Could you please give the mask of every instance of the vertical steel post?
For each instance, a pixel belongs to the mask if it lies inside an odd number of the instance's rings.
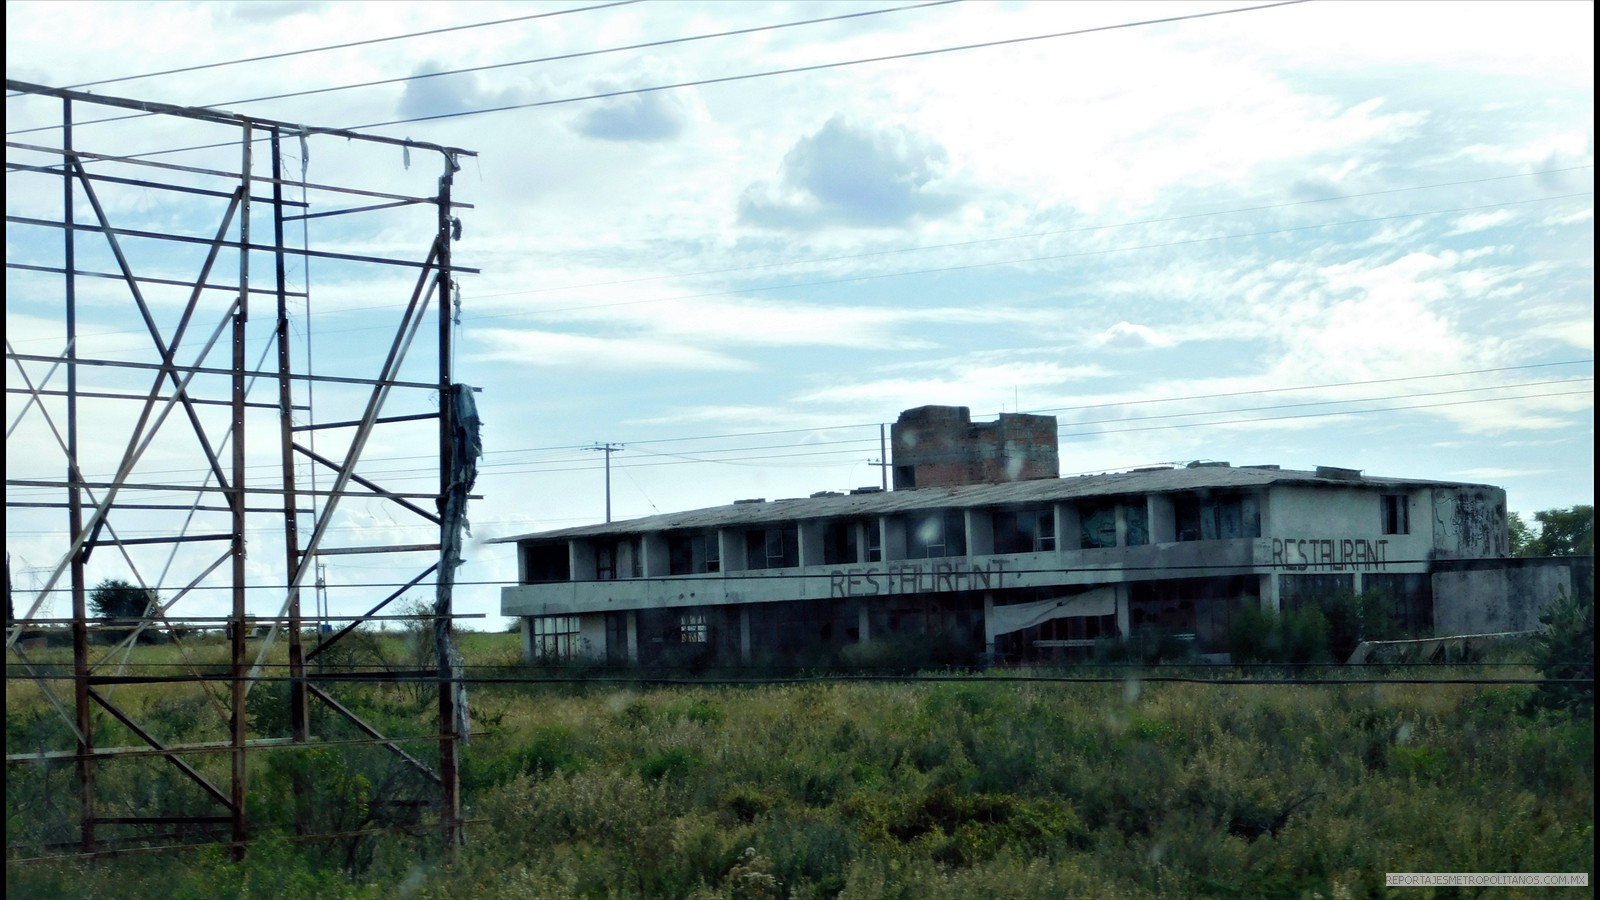
[[[245,703],[247,694],[246,637],[246,588],[245,401],[247,381],[246,328],[248,319],[250,242],[251,238],[251,189],[253,124],[245,122],[242,130],[240,243],[239,256],[239,299],[232,326],[231,398],[232,528],[232,613],[231,646],[232,663],[230,743],[231,747],[231,819],[234,860],[243,859],[246,834],[245,810],[247,723]]]
[[[280,449],[286,564],[285,572],[291,579],[300,564],[293,440],[293,402],[287,286],[281,131],[274,127],[271,132],[271,165],[273,181],[274,259],[275,264],[276,306],[275,338],[277,346]],[[298,584],[291,583],[288,601],[288,641],[291,739],[299,745],[309,740],[309,718],[306,687],[301,592]],[[296,832],[303,835],[308,829],[310,785],[298,768],[294,778]]]
[[[69,531],[75,540],[83,531],[81,476],[79,464],[75,270],[75,218],[74,214],[72,100],[63,98],[63,197],[67,398],[67,462]],[[84,550],[79,548],[70,561],[75,720],[79,733],[76,764],[80,790],[80,839],[83,852],[93,852],[96,842],[93,762],[89,755],[93,749],[93,728],[89,690],[88,630],[84,558]]]
[[[880,423],[880,457],[879,461],[881,481],[881,487],[883,491],[888,491],[888,474],[890,462],[887,455],[887,445],[885,433],[886,427],[884,423]]]
[[[447,531],[461,527],[445,509],[456,472],[454,399],[452,395],[453,379],[452,322],[450,308],[453,298],[451,260],[451,245],[454,227],[451,198],[454,172],[460,167],[451,152],[444,153],[444,171],[439,181],[437,279],[439,303],[438,322],[440,493],[439,497],[441,561],[438,577],[439,593],[435,608],[435,638],[439,683],[439,720],[442,840],[448,854],[461,844],[458,740],[454,661],[451,657],[453,624],[450,592],[458,559],[453,552],[459,541]]]

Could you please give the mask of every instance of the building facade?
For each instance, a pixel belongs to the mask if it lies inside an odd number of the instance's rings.
[[[521,618],[528,660],[578,658],[647,665],[848,659],[852,649],[912,641],[955,659],[1017,661],[1079,659],[1099,641],[1152,632],[1179,636],[1201,654],[1223,653],[1231,617],[1246,605],[1285,611],[1337,591],[1388,593],[1402,628],[1421,635],[1462,625],[1496,631],[1507,615],[1455,607],[1484,600],[1455,589],[1465,571],[1509,556],[1505,492],[1489,485],[1368,476],[1358,471],[1326,467],[1305,471],[1212,462],[1070,478],[1046,476],[994,481],[1008,471],[981,463],[960,467],[983,475],[983,484],[936,476],[937,485],[883,492],[875,488],[770,502],[758,501],[500,539],[518,545],[518,584],[502,589],[502,614]],[[946,460],[962,453],[927,437],[926,407],[911,418]],[[959,414],[943,417],[951,429],[969,429]],[[1048,454],[1027,450],[1054,469],[1053,440]]]

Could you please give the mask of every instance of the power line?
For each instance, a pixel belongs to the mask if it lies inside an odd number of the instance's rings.
[[[616,0],[601,4],[464,25],[454,26],[324,46],[177,68],[136,75],[124,76],[64,86],[67,90],[203,70],[376,44],[418,37],[493,26],[627,5],[640,0]],[[20,92],[7,97],[22,96]],[[22,132],[7,132],[13,134]]]
[[[1022,239],[1082,233],[1276,209],[1428,189],[1459,186],[1591,169],[1593,164],[1540,171],[1413,186],[1283,203],[1185,214],[1175,216],[930,245],[891,249],[850,255],[772,262],[685,273],[656,275],[630,279],[474,295],[479,299],[506,297],[746,271],[796,265],[853,260],[869,257],[976,245]],[[1266,236],[1291,231],[1370,223],[1389,219],[1442,214],[1590,195],[1592,191],[1572,195],[1538,198],[1482,206],[1414,212],[1385,217],[1316,224],[1266,231],[1214,236],[1169,243],[1111,248],[1057,256],[1032,257],[948,267],[862,275],[847,278],[754,287],[572,307],[559,307],[529,312],[469,317],[475,321],[634,304],[642,304],[800,287],[812,287],[866,280],[969,269],[1158,248],[1240,237]],[[341,313],[388,309],[388,305],[340,308]],[[144,333],[125,329],[92,333],[92,337]],[[351,333],[375,329],[362,327],[319,332],[325,334]],[[36,338],[40,342],[54,339]]]
[[[1035,409],[1031,413],[1101,410],[1160,403],[1185,403],[1193,401],[1399,383],[1594,363],[1592,358],[1421,375],[1228,392]],[[1592,379],[1593,375],[1571,379],[1529,382],[1375,397],[1368,397],[1148,416],[1104,422],[1118,422],[1291,408],[1342,403],[1355,403],[1562,384]],[[880,422],[813,426],[814,427],[623,441],[629,448],[648,454],[711,462],[647,449],[652,445],[862,429],[880,427]],[[838,445],[857,445],[834,453],[865,452],[877,439],[864,437],[860,439],[693,451],[703,453],[736,452],[751,450]],[[485,454],[556,453],[594,449],[594,444],[488,450]],[[432,470],[414,469],[382,470],[362,469],[363,474],[382,475],[428,474]],[[422,455],[365,458],[364,463],[391,462],[429,458]],[[479,470],[524,465],[525,461],[481,464]],[[520,472],[588,470],[588,466],[554,469],[524,469]],[[180,474],[194,470],[150,470],[147,475]],[[545,460],[552,465],[579,461],[583,456]],[[1093,421],[1058,425],[1058,431],[1084,424],[1101,424]],[[278,468],[276,463],[248,467],[254,469]],[[1486,398],[1475,402],[1497,402],[1503,398]],[[1272,421],[1271,416],[1249,421]]]
[[[476,299],[483,299],[622,285],[661,280],[738,272],[794,265],[847,261],[877,256],[945,249],[999,242],[1173,222],[1207,217],[1274,210],[1309,204],[1333,202],[1427,189],[1463,186],[1511,179],[1563,173],[1594,168],[1591,164],[1563,168],[1458,181],[1419,185],[1258,206],[1209,211],[1157,218],[961,241],[873,251],[828,257],[818,257],[652,276],[475,295]]]
[[[654,41],[602,49],[576,52],[494,64],[424,73],[314,89],[248,98],[227,100],[203,105],[207,107],[233,106],[422,80],[432,78],[466,74],[609,54],[692,42],[898,12],[954,3],[961,0],[931,0],[920,4],[858,12],[826,17]],[[138,114],[110,117],[75,123],[75,127],[140,118],[152,114]],[[13,135],[56,129],[61,126],[49,125],[7,132]]]
[[[876,273],[810,281],[771,284],[696,293],[545,308],[530,311],[468,316],[468,320],[475,323],[495,320],[536,318],[558,313],[633,306],[810,287],[818,287],[916,275],[940,274],[993,267],[1057,261],[1145,250],[1163,249],[1244,238],[1263,237],[1305,231],[1493,209],[1593,196],[1593,190],[1566,194],[1460,207],[1434,209],[1380,216],[1192,238],[1173,241],[996,260],[950,266]],[[1042,233],[1057,234],[1092,231],[1126,226],[1117,224]],[[1150,223],[1225,214],[1234,211],[1220,211],[1154,220]],[[378,329],[374,326],[326,331],[322,334],[353,333]],[[537,293],[542,291],[521,291],[486,295],[492,297]],[[353,308],[345,312],[387,308],[377,306]],[[966,243],[983,243],[1013,238],[995,238]],[[635,281],[657,280],[674,276],[655,276]],[[772,263],[749,268],[766,268],[786,263]],[[101,334],[134,333],[130,332],[105,332]],[[1127,225],[1147,224],[1142,221]],[[906,251],[881,251],[885,253]]]
[[[1264,423],[1311,418],[1378,413],[1592,394],[1593,388],[1586,390],[1549,392],[1426,404],[1338,410],[1313,413],[1103,429],[1091,431],[1065,432],[1068,428],[1094,423],[1074,423],[1057,427],[1063,438],[1096,437],[1104,435],[1181,428]],[[793,467],[800,464],[786,461],[861,453],[874,449],[874,442],[866,438],[853,441],[824,442],[851,445],[838,449],[717,458],[653,451],[631,444],[628,449],[668,459],[657,462],[612,463],[610,468],[621,469],[692,464],[712,464],[758,466],[776,460],[785,460],[784,466]],[[1190,413],[1179,413],[1103,422],[1132,422],[1205,415],[1226,415],[1230,413],[1433,396],[1550,384],[1566,384],[1590,379],[1572,379],[1567,381],[1498,386],[1375,398],[1360,398]],[[542,474],[594,470],[593,465],[564,465],[574,460],[551,460],[547,465],[514,469],[519,463],[492,464],[480,468],[480,476]],[[365,476],[424,477],[428,472],[420,469],[362,471]],[[814,444],[702,450],[701,454],[742,452],[758,449],[784,449],[823,445]],[[380,495],[349,497],[349,499],[383,499]],[[481,469],[502,467],[506,469],[490,473]],[[25,496],[26,491],[13,489],[16,496]],[[604,449],[595,445],[585,449]]]
[[[1374,217],[1186,239],[1174,241],[1062,253],[931,268],[861,275],[814,281],[764,285],[699,293],[548,308],[531,311],[470,317],[472,321],[511,318],[529,318],[555,313],[630,306],[808,287],[825,286],[915,275],[940,274],[1001,266],[1057,261],[1125,252],[1186,246],[1241,238],[1262,237],[1311,230],[1499,208],[1591,196],[1592,190],[1568,194],[1463,207],[1447,208]]]
[[[361,130],[524,109],[528,109],[722,83],[727,83],[888,61],[917,58],[946,53],[1018,44],[1028,42],[1242,13],[1304,3],[1309,0],[1281,0],[1256,6],[1128,22],[1055,33],[1033,35],[919,51],[712,78],[591,94],[587,95],[474,110],[466,110],[352,126],[343,130]],[[123,155],[122,159],[137,159],[152,156],[236,146],[237,141],[224,142]],[[265,138],[252,138],[259,142]]]
[[[1034,35],[918,51],[713,78],[640,88],[614,91],[548,101],[540,101],[476,110],[459,111],[356,126],[357,130],[541,107],[622,96],[824,70],[872,63],[916,58],[947,53],[990,48],[1043,40],[1249,12],[1303,3],[1308,0],[1281,0],[1277,2],[1241,8],[1151,19],[1046,34]]]
[[[1324,412],[1195,423],[1179,423],[1131,428],[1107,429],[1100,431],[1063,435],[1067,437],[1080,437],[1175,428],[1258,423],[1297,419],[1433,408],[1566,396],[1592,394],[1593,388],[1587,390],[1543,393],[1511,397],[1489,398],[1428,404]]]
[[[1110,428],[1093,431],[1062,434],[1063,438],[1088,437],[1142,431],[1243,424],[1260,424],[1286,420],[1335,416],[1368,414],[1489,403],[1531,400],[1593,393],[1592,388],[1588,390],[1539,393],[1515,396],[1426,404],[1343,410],[1293,415],[1257,417],[1244,419],[1185,423],[1175,423],[1127,428]],[[754,465],[762,461],[783,460],[786,467],[797,465],[791,460],[865,452],[876,447],[864,438],[860,448],[746,456],[732,459],[705,459],[679,454],[656,453],[652,455],[673,457],[667,461],[619,463],[613,464],[616,469],[677,465],[715,463],[734,465]],[[574,471],[593,471],[593,466],[554,466],[519,469],[489,473],[495,475],[528,474],[545,474]],[[651,452],[630,444],[630,448],[645,453]],[[1225,410],[1213,414],[1227,414]],[[1361,402],[1354,400],[1334,402]]]

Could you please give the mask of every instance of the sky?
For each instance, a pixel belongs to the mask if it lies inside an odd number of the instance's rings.
[[[1577,2],[1374,3],[1325,0],[1252,9],[1249,2],[534,2],[7,2],[7,78],[110,96],[218,109],[471,149],[454,181],[463,235],[452,247],[460,274],[455,379],[476,387],[484,447],[457,600],[470,628],[499,628],[498,586],[516,579],[513,548],[492,539],[605,521],[645,515],[880,484],[880,427],[917,405],[969,406],[976,421],[1015,411],[1057,415],[1064,476],[1202,460],[1494,484],[1520,513],[1593,502],[1593,4]],[[321,373],[376,371],[410,285],[314,262],[289,274],[309,287],[297,340],[316,343]],[[425,195],[439,176],[437,156],[325,139],[288,152],[312,183],[366,177]],[[60,478],[59,450],[20,386],[49,367],[9,361],[7,479]],[[61,354],[60,284],[8,266],[6,331],[16,353]],[[40,588],[62,557],[63,514],[11,510],[6,535],[18,589]],[[396,216],[365,227],[318,219],[311,240],[342,252],[419,257],[414,226]],[[353,503],[328,521],[331,543],[428,542],[429,525]],[[121,155],[187,145],[188,131],[146,119],[76,127],[78,143]],[[112,284],[85,286],[84,352],[131,353],[138,342]],[[393,583],[413,561],[361,555],[327,560],[332,611],[354,613],[359,584]],[[106,188],[113,213],[130,224],[208,234],[217,221],[167,212],[137,190]],[[433,476],[411,437],[368,444],[365,463],[424,493]],[[140,549],[128,561],[102,550],[90,576],[123,577],[128,564],[167,595],[193,575]],[[43,216],[54,195],[8,168],[8,216]],[[7,134],[56,123],[60,105],[8,98]],[[37,229],[7,222],[7,263],[29,263],[43,252]],[[268,580],[282,534],[253,537],[252,572]],[[224,593],[196,591],[187,613],[217,615]],[[362,395],[330,387],[311,404],[359,403]],[[175,251],[146,264],[180,270],[198,262]],[[151,77],[129,76],[265,56],[274,58]],[[59,129],[7,139],[59,147]],[[131,413],[116,410],[92,437],[127,427]],[[124,538],[167,526],[127,518]],[[170,330],[180,302],[155,300]]]

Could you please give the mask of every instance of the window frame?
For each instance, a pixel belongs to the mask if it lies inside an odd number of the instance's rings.
[[[710,643],[710,627],[708,617],[704,611],[686,612],[679,612],[678,619],[678,643],[685,644],[705,645]]]
[[[572,614],[530,617],[529,635],[532,654],[536,659],[550,661],[572,660],[578,657],[582,642],[580,617]]]
[[[1381,494],[1380,499],[1380,533],[1386,535],[1410,535],[1409,510],[1409,496],[1404,494]]]

